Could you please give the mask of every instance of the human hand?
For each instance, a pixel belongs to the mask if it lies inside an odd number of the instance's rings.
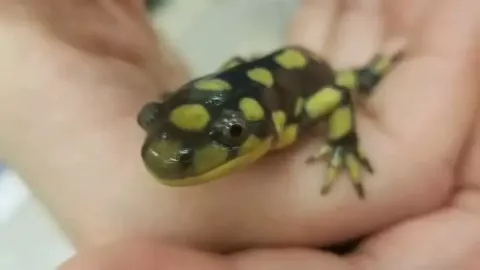
[[[197,187],[176,190],[158,185],[146,174],[136,153],[143,135],[134,124],[135,109],[150,98],[149,85],[131,89],[132,82],[145,82],[122,68],[131,60],[116,61],[93,57],[82,49],[64,50],[61,59],[51,58],[63,64],[66,56],[81,54],[67,63],[84,71],[58,85],[70,90],[59,100],[75,100],[79,97],[88,98],[75,106],[52,106],[45,115],[67,115],[60,129],[44,117],[32,119],[46,125],[31,127],[32,115],[43,111],[26,106],[53,96],[44,77],[33,77],[46,83],[40,95],[15,97],[23,109],[30,109],[22,122],[32,134],[23,137],[5,136],[4,140],[17,143],[9,156],[10,163],[16,165],[65,227],[82,251],[124,238],[146,236],[150,240],[126,240],[103,249],[82,254],[65,265],[66,269],[191,269],[296,269],[384,269],[467,269],[474,266],[480,226],[476,215],[475,146],[466,153],[460,153],[469,138],[474,141],[477,99],[475,69],[478,59],[476,50],[478,4],[473,1],[448,1],[429,7],[421,16],[427,20],[408,40],[407,58],[377,90],[377,94],[369,102],[378,114],[374,121],[359,116],[361,138],[376,170],[375,175],[366,178],[367,200],[358,201],[347,181],[340,181],[326,198],[317,193],[323,173],[321,166],[305,167],[303,162],[319,141],[314,141],[285,153],[265,158],[259,165],[220,181]],[[327,9],[308,6],[321,3],[309,0],[299,12],[292,40],[319,52],[324,52],[320,39],[312,41],[315,36],[303,22],[317,28],[325,22],[314,22]],[[257,249],[266,244],[322,246],[369,233],[374,233],[356,252],[344,257],[339,257],[319,251],[306,249]],[[341,65],[365,59],[374,48],[362,43],[370,38],[342,33],[343,37],[356,38],[334,52],[322,53]],[[398,22],[396,31],[413,22],[403,17],[404,12],[416,11],[421,0],[401,3],[384,2],[398,14],[391,14],[387,22]],[[198,248],[219,251],[246,247],[248,251],[226,256],[207,254],[166,245],[170,243],[184,244]],[[99,75],[113,74],[122,80],[92,81]],[[32,137],[40,133],[48,140],[46,145],[38,146]],[[375,39],[371,26],[357,32],[367,31]],[[362,8],[349,14],[365,14]],[[363,24],[359,21],[351,24],[358,28]],[[372,20],[368,14],[362,20]],[[39,102],[43,107],[49,102]]]
[[[327,243],[329,238],[338,240],[351,235],[374,232],[354,253],[341,257],[319,251],[298,248],[276,249],[254,249],[225,256],[212,255],[159,244],[151,241],[127,241],[78,257],[64,267],[71,269],[167,269],[339,269],[478,269],[480,265],[477,255],[480,242],[480,222],[478,208],[478,183],[475,165],[478,161],[478,125],[474,122],[477,118],[478,84],[475,73],[478,62],[478,34],[477,23],[478,5],[472,1],[444,1],[435,8],[425,1],[396,2],[391,1],[388,10],[395,13],[387,17],[387,36],[382,43],[388,43],[393,36],[407,36],[407,58],[385,81],[370,102],[377,113],[375,121],[360,118],[360,130],[378,172],[367,180],[369,194],[367,201],[342,203],[348,195],[343,194],[334,199],[309,197],[308,187],[299,188],[295,185],[315,185],[315,174],[306,173],[311,177],[298,177],[290,187],[303,196],[295,200],[312,202],[311,219],[304,223],[305,232],[296,236],[310,235],[319,245]],[[378,33],[374,31],[365,33],[365,29],[376,29],[376,22],[366,9],[359,8],[344,16],[344,27],[334,37],[342,40],[341,45],[325,46],[323,27],[332,1],[305,1],[305,6],[298,13],[292,32],[292,40],[331,57],[335,63],[349,65],[348,61],[364,61],[368,53],[374,52]],[[426,19],[419,28],[415,27],[415,16],[407,17],[421,9],[422,5],[428,9],[414,14]],[[299,219],[306,209],[304,204],[296,204]],[[280,211],[295,211],[295,207],[286,207],[278,201]],[[279,221],[294,229],[295,217],[288,221]],[[349,189],[346,184],[333,191],[339,193]],[[263,225],[275,232],[275,226]],[[298,154],[300,162],[306,154]],[[282,194],[290,199],[288,192]],[[285,229],[281,223],[279,230]],[[265,184],[252,183],[252,186]]]

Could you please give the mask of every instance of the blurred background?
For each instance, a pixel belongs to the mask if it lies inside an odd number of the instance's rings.
[[[298,0],[146,0],[151,10],[151,18],[153,26],[164,33],[184,56],[194,74],[199,75],[216,69],[221,63],[234,54],[246,54],[264,52],[279,46],[282,42],[287,25],[293,12],[298,4]],[[0,161],[0,270],[53,270],[63,261],[73,254],[73,250],[64,236],[55,223],[48,215],[42,205],[38,203],[15,173],[3,167]]]

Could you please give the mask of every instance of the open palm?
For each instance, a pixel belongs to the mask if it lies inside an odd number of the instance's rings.
[[[5,76],[2,87],[19,91],[0,91],[0,99],[9,101],[0,110],[0,114],[14,116],[0,119],[9,130],[0,141],[6,160],[20,172],[62,225],[80,251],[79,255],[64,265],[64,269],[243,269],[247,270],[274,269],[476,269],[480,267],[480,223],[479,170],[474,166],[479,160],[477,115],[478,23],[480,6],[475,0],[411,1],[359,1],[305,0],[292,23],[289,42],[303,45],[330,59],[337,67],[363,64],[375,52],[398,42],[406,42],[406,58],[382,83],[368,102],[372,115],[358,115],[360,136],[375,171],[374,175],[365,175],[366,201],[359,200],[346,179],[338,181],[328,196],[319,195],[325,167],[308,165],[304,162],[320,142],[308,138],[299,146],[266,158],[243,172],[236,173],[222,180],[187,188],[169,188],[156,183],[144,169],[138,153],[144,135],[134,121],[136,113],[142,104],[156,96],[169,76],[156,77],[159,68],[165,70],[164,54],[158,55],[152,35],[136,1],[121,1],[117,4],[91,5],[89,10],[72,9],[91,16],[90,28],[70,23],[76,17],[43,12],[55,20],[44,20],[38,29],[19,26],[9,19],[9,23],[18,27],[17,40],[8,42],[47,40],[25,55],[24,46],[11,46],[11,69],[29,80],[11,80],[13,76]],[[355,252],[341,256],[313,249],[365,235],[370,235]],[[187,78],[179,70],[169,86],[177,85]],[[52,1],[51,8],[65,7],[77,1],[66,1]],[[126,39],[117,31],[124,31],[138,38]],[[111,20],[102,23],[94,11]],[[213,255],[217,252],[229,252],[229,255]],[[116,5],[124,9],[110,8]]]

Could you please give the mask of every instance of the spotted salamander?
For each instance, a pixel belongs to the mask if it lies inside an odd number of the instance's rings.
[[[164,184],[170,186],[185,186],[201,184],[221,177],[257,160],[270,151],[284,148],[299,140],[312,127],[323,122],[327,124],[327,142],[306,161],[311,162],[327,157],[328,162],[327,177],[321,189],[321,194],[327,194],[342,169],[346,168],[358,196],[364,199],[364,191],[361,179],[361,168],[373,174],[373,169],[363,151],[356,132],[354,116],[354,96],[368,97],[376,85],[391,69],[401,54],[377,54],[364,67],[339,70],[334,70],[330,64],[304,48],[288,45],[264,56],[250,59],[235,57],[228,61],[218,70],[207,75],[189,81],[162,101],[152,101],[142,107],[137,118],[138,123],[147,133],[141,152],[141,156],[148,170]]]

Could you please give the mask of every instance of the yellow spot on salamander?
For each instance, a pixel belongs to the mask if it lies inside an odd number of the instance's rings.
[[[332,114],[328,122],[329,128],[329,139],[336,139],[340,138],[345,135],[352,130],[353,126],[353,121],[352,117],[353,117],[350,107],[342,107],[335,110]]]
[[[173,179],[171,182],[167,179],[160,179],[165,185],[174,186],[189,186],[201,184],[215,180],[216,180],[230,173],[235,170],[238,170],[254,162],[267,153],[271,148],[273,138],[270,137],[262,140],[253,148],[252,147],[248,153],[246,152],[242,155],[229,161],[225,161],[217,166],[213,168],[212,164],[217,163],[223,159],[223,150],[215,149],[217,150],[206,150],[200,155],[212,154],[216,155],[216,162],[209,161],[207,165],[198,163],[196,165],[201,171],[208,167],[212,168],[208,171],[188,177],[180,179]],[[200,159],[198,153],[196,159]]]
[[[182,180],[190,183],[198,183],[198,184],[213,180],[226,175],[230,173],[234,170],[241,169],[247,165],[252,163],[264,155],[270,150],[272,142],[272,138],[268,138],[260,142],[254,149],[249,152],[230,161],[226,162],[219,166],[205,173],[200,175],[187,178]]]
[[[298,125],[294,124],[290,125],[288,125],[280,135],[276,144],[274,148],[276,149],[280,149],[288,146],[295,142],[297,138],[298,134]]]
[[[203,79],[198,81],[194,83],[194,87],[200,90],[215,91],[219,91],[230,90],[231,88],[230,84],[227,82],[221,79],[215,78],[211,78],[213,79]]]
[[[276,131],[279,136],[283,131],[285,126],[286,118],[286,114],[282,111],[276,111],[272,113],[272,116]]]
[[[338,89],[331,87],[326,87],[320,89],[313,95],[308,99],[305,105],[305,109],[308,115],[312,119],[316,119],[314,118],[320,117],[330,112],[337,106],[338,106],[341,100],[342,94]]]
[[[202,131],[206,126],[210,120],[210,116],[206,108],[199,104],[186,104],[178,107],[174,109],[170,112],[169,119],[174,125],[181,129],[189,131]]]
[[[257,148],[258,146],[262,144],[262,142],[258,137],[254,135],[250,135],[242,145],[239,150],[238,154],[241,156],[245,155],[251,152]]]
[[[249,70],[247,73],[247,75],[250,79],[260,83],[266,86],[267,87],[272,87],[274,82],[273,76],[269,70],[265,68],[256,68]]]
[[[196,151],[193,162],[193,166],[195,174],[202,174],[211,170],[225,163],[228,157],[228,149],[221,145],[214,143],[206,146]]]
[[[351,70],[345,70],[347,71],[342,71],[337,74],[335,78],[335,82],[337,85],[345,87],[349,89],[356,89],[357,85],[358,82],[357,77],[355,72]]]
[[[264,118],[264,111],[262,107],[255,99],[246,97],[240,100],[239,107],[243,113],[244,117],[249,121],[256,121],[260,120]]]
[[[239,59],[235,58],[232,59],[226,62],[221,66],[220,70],[227,70],[235,67],[241,64],[242,63]]]
[[[304,105],[305,102],[303,98],[301,98],[301,97],[297,99],[295,106],[294,112],[294,116],[298,116],[302,113]]]
[[[292,49],[287,49],[275,57],[275,61],[281,66],[286,69],[304,68],[307,64],[307,60],[304,55],[300,52],[296,50]]]

